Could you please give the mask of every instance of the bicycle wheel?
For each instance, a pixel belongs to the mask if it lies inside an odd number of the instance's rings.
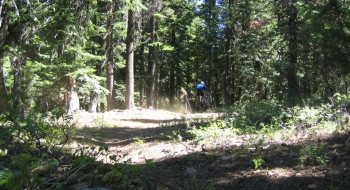
[[[201,96],[199,96],[198,108],[198,112],[201,113],[202,113],[203,109],[203,97]]]

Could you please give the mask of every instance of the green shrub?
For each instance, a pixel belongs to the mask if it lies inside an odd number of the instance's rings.
[[[319,144],[315,145],[309,145],[302,149],[299,154],[300,156],[300,163],[302,167],[304,164],[313,165],[320,165],[324,166],[325,165],[329,162],[329,158],[327,154],[325,152],[324,154],[323,146],[322,144]]]

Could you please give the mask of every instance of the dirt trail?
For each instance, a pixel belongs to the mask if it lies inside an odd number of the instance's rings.
[[[162,110],[138,109],[131,110],[114,110],[102,113],[98,113],[78,112],[74,117],[77,127],[89,131],[90,135],[86,136],[86,134],[77,135],[76,139],[80,142],[84,142],[93,145],[108,145],[110,152],[121,154],[128,154],[122,161],[129,161],[136,164],[144,163],[146,159],[159,160],[171,156],[179,156],[198,151],[201,151],[201,147],[194,146],[188,142],[171,141],[167,136],[178,130],[201,123],[210,121],[221,116],[217,113],[197,113],[193,114],[187,113],[179,113]]]
[[[127,189],[214,189],[329,189],[350,189],[349,161],[350,146],[345,143],[349,138],[348,133],[328,136],[316,136],[312,133],[302,134],[303,139],[299,134],[290,135],[291,140],[285,139],[280,142],[269,142],[264,138],[264,145],[259,148],[260,144],[249,143],[251,136],[239,137],[234,137],[206,147],[204,151],[200,144],[197,146],[191,143],[193,139],[185,133],[194,126],[198,127],[221,116],[219,114],[213,113],[191,114],[170,112],[161,110],[134,109],[136,110],[115,110],[103,113],[93,113],[79,112],[73,117],[76,124],[77,131],[75,139],[80,143],[85,143],[96,146],[107,145],[112,153],[129,155],[118,161],[128,161],[133,164],[144,164],[146,159],[152,159],[156,163],[156,167],[144,169],[129,177],[132,188]],[[300,153],[308,147],[318,147],[322,143],[322,152]],[[252,160],[261,158],[263,162],[260,167],[254,168]],[[108,184],[112,186],[106,189],[118,189],[117,184]],[[326,162],[321,164],[316,161],[321,158]],[[71,187],[68,189],[85,189],[80,187]],[[85,182],[82,186],[87,187]],[[217,139],[207,139],[217,141]],[[317,153],[317,157],[313,157]]]

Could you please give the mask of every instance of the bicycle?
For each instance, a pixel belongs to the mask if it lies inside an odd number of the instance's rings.
[[[206,98],[200,95],[199,98],[198,105],[198,109],[199,113],[202,113],[203,111],[204,106],[203,99],[204,98]]]

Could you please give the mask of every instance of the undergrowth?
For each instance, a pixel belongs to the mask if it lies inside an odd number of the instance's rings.
[[[287,139],[289,135],[293,135],[296,131],[301,131],[305,133],[317,133],[332,132],[346,128],[349,123],[349,115],[348,104],[350,97],[337,94],[330,98],[331,102],[312,106],[297,106],[290,108],[280,102],[258,102],[254,101],[246,102],[230,108],[226,112],[221,118],[206,125],[197,127],[193,132],[198,138],[202,139],[205,134],[207,138],[215,138],[223,135],[227,136],[238,135],[255,135],[273,138],[277,137],[281,140]],[[311,101],[309,104],[314,105]]]
[[[64,115],[60,117],[56,117],[56,115],[46,115],[36,114],[24,118],[13,115],[2,115],[0,119],[1,124],[0,131],[0,187],[13,190],[30,189],[58,189],[67,185],[78,182],[85,181],[92,187],[102,181],[109,183],[114,182],[114,188],[121,189],[129,189],[132,185],[128,177],[131,173],[136,172],[145,167],[153,167],[156,165],[150,160],[146,160],[146,166],[132,166],[124,159],[126,155],[116,155],[111,153],[105,145],[100,147],[78,144],[74,143],[72,138],[76,130],[73,124],[67,120],[68,116]],[[109,164],[105,164],[108,160]]]

